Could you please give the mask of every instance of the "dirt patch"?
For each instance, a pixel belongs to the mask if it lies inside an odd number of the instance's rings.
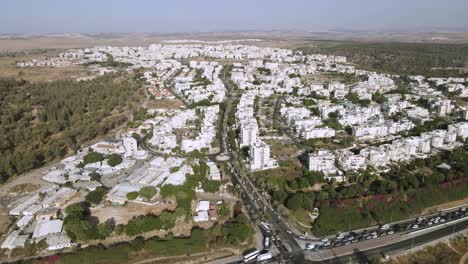
[[[46,56],[51,56],[56,54],[41,54],[39,55],[29,55],[14,57],[4,57],[0,58],[0,77],[7,78],[21,78],[29,81],[36,82],[40,82],[53,80],[74,79],[78,77],[84,77],[92,75],[85,67],[81,66],[55,67],[28,67],[20,68],[16,67],[16,62],[21,61],[28,61],[34,59],[40,58]]]
[[[451,208],[468,204],[468,198],[465,199],[456,201],[454,201],[450,202],[427,208],[423,210],[422,214],[427,214],[433,212],[447,209]]]
[[[170,110],[177,109],[178,109],[184,106],[183,105],[179,100],[171,100],[161,99],[157,99],[155,100],[151,100],[147,102],[146,106],[149,108],[161,108]]]
[[[38,185],[27,183],[23,183],[14,186],[7,191],[10,193],[15,194],[19,194],[31,192],[36,190],[40,187]]]
[[[91,208],[91,215],[97,217],[100,222],[104,222],[109,219],[113,218],[116,224],[126,224],[129,220],[135,216],[142,215],[152,214],[157,215],[161,214],[162,211],[167,210],[173,211],[176,207],[176,203],[172,201],[162,202],[158,204],[152,205],[148,205],[130,202],[127,206],[123,207],[109,207],[95,208]]]
[[[3,207],[1,208],[0,209],[0,235],[6,233],[13,222],[13,219],[9,216],[7,208]]]

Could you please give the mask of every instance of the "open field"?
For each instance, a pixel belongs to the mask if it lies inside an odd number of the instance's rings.
[[[154,99],[156,100],[151,100],[146,103],[146,106],[149,108],[156,108],[173,109],[177,109],[181,107],[183,107],[183,105],[180,100],[172,100],[158,99]]]
[[[279,166],[278,168],[270,169],[262,171],[254,172],[254,175],[260,177],[266,177],[279,178],[291,180],[301,176],[301,172],[300,171],[302,166],[298,159],[289,159],[291,160],[287,160],[281,161],[279,162]]]
[[[0,57],[0,78],[21,78],[30,81],[35,82],[54,81],[52,80],[74,79],[81,77],[89,76],[92,74],[84,67],[79,66],[61,67],[32,67],[20,68],[16,67],[16,61],[27,61],[38,58],[46,56],[53,56],[57,54],[57,52],[48,52],[43,54],[27,55],[23,55],[15,57]]]

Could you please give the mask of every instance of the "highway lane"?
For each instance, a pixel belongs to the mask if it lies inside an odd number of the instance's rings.
[[[415,247],[423,245],[433,241],[453,234],[465,230],[468,226],[468,219],[460,222],[435,229],[419,234],[402,236],[402,240],[387,245],[379,246],[363,250],[353,249],[353,245],[348,245],[350,253],[341,255],[330,258],[327,259],[320,255],[320,251],[316,252],[310,252],[306,253],[306,263],[364,263],[374,256],[381,256],[392,252],[396,252],[404,250],[410,250]]]

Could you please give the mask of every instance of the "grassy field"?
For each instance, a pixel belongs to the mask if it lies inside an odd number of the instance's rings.
[[[254,175],[258,177],[270,177],[275,178],[290,179],[288,180],[293,179],[301,176],[301,171],[302,165],[299,160],[295,159],[291,159],[289,160],[280,161],[279,163],[279,167],[277,168],[262,171],[254,172]]]
[[[20,68],[16,67],[16,61],[27,61],[38,58],[46,56],[52,56],[57,54],[57,52],[48,52],[43,54],[29,55],[23,55],[16,57],[0,57],[0,78],[21,78],[30,81],[37,82],[68,79],[80,77],[91,76],[90,72],[84,67],[80,66],[60,67],[52,68],[54,67],[34,67]]]
[[[156,100],[152,100],[148,101],[147,105],[145,105],[149,108],[156,108],[173,109],[177,109],[184,106],[183,105],[179,100],[170,100],[158,99],[154,99]]]
[[[285,155],[294,155],[299,149],[293,144],[289,143],[284,143],[276,141],[272,142],[267,144],[269,144],[270,145],[271,155],[274,157]]]

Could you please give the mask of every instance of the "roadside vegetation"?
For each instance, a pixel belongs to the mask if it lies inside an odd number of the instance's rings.
[[[252,242],[252,236],[254,232],[246,216],[242,211],[240,202],[234,208],[233,216],[223,224],[219,224],[207,229],[193,228],[189,237],[174,237],[170,233],[164,237],[154,237],[146,240],[142,237],[135,237],[133,241],[120,243],[106,247],[102,245],[91,246],[84,249],[79,249],[70,253],[61,254],[41,259],[31,260],[22,263],[32,263],[37,264],[48,263],[52,258],[55,263],[79,264],[84,263],[100,263],[104,264],[115,263],[133,263],[142,260],[154,257],[164,257],[184,255],[208,251],[213,248],[234,247],[247,248]],[[113,232],[122,232],[131,233],[132,236],[141,233],[150,229],[163,229],[170,228],[167,224],[173,225],[174,217],[176,213],[168,212],[164,212],[159,216],[148,215],[132,219],[123,230],[119,224]],[[73,218],[82,216],[83,212],[82,207],[78,205],[73,205],[71,209],[67,209]],[[99,225],[95,231],[96,235],[88,234],[90,237],[99,236]]]
[[[302,209],[312,214],[313,208],[320,208],[320,216],[314,222],[312,231],[315,235],[320,236],[331,234],[338,232],[366,227],[375,224],[401,220],[419,214],[429,207],[449,202],[464,199],[468,196],[468,154],[465,148],[461,147],[451,152],[444,152],[426,159],[417,159],[407,164],[394,165],[387,173],[377,173],[373,168],[352,173],[347,173],[347,178],[350,184],[345,185],[331,181],[325,182],[322,173],[301,171],[301,176],[290,179],[283,177],[273,177],[265,173],[256,175],[255,182],[256,186],[270,195],[274,205],[284,214],[305,215]],[[450,169],[437,166],[444,163],[450,165]]]

